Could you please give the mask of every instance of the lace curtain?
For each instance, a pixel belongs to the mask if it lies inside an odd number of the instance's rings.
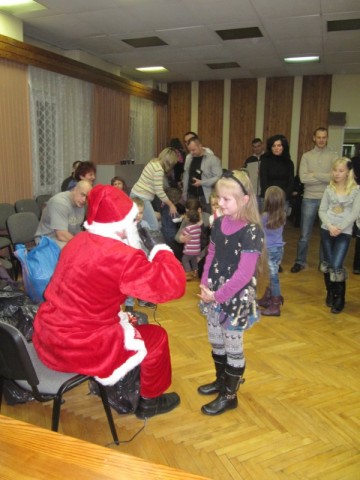
[[[42,194],[53,194],[59,192],[61,184],[64,178],[70,175],[72,163],[76,160],[86,161],[90,159],[90,141],[91,131],[93,86],[89,83],[69,77],[33,67],[29,67],[29,80],[32,150],[33,182],[33,190],[34,196]]]
[[[157,156],[155,138],[155,133],[156,111],[154,102],[137,97],[131,96],[130,101],[130,123],[129,142],[128,159],[134,160],[136,164],[145,164],[151,159]]]

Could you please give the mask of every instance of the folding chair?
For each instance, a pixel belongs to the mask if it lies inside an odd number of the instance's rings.
[[[7,218],[11,215],[15,213],[15,209],[13,205],[8,203],[0,203],[0,250],[4,249],[8,249],[8,257],[0,256],[0,263],[6,270],[11,270],[13,277],[15,274],[15,270],[14,263],[12,257],[11,241],[9,237],[6,224]]]
[[[67,392],[87,381],[92,377],[87,376],[74,373],[64,373],[52,370],[46,367],[40,360],[32,343],[28,343],[20,331],[13,326],[0,320],[0,411],[1,405],[4,379],[12,380],[23,389],[31,392],[35,399],[41,402],[53,401],[52,420],[51,430],[58,431],[60,416],[60,412],[63,396]],[[99,382],[96,382],[99,388],[102,401],[114,442],[118,445],[119,441],[110,407],[106,390]]]
[[[29,199],[25,199],[17,200],[15,203],[15,209],[17,213],[26,212],[32,212],[36,215],[39,220],[41,213],[41,212],[37,202],[34,199],[30,198]]]

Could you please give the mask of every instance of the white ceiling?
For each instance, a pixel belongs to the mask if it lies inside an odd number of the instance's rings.
[[[37,40],[65,50],[81,50],[120,67],[121,73],[136,80],[149,79],[164,82],[198,80],[329,74],[360,74],[360,30],[327,32],[327,20],[360,19],[360,0],[39,0],[48,9],[16,15],[24,22],[24,33],[27,38]],[[264,37],[251,39],[223,41],[214,31],[245,27],[258,27]],[[122,41],[123,39],[158,36],[169,45],[135,49]],[[320,63],[304,65],[289,65],[284,63],[283,56],[320,55]],[[168,69],[169,73],[147,74],[137,72],[134,67],[161,65]],[[220,62],[237,62],[241,68],[211,70],[206,64]]]

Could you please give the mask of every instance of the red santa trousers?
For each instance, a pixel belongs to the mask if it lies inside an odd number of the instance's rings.
[[[147,350],[147,354],[140,365],[140,395],[145,398],[154,398],[159,396],[167,390],[171,383],[171,364],[169,346],[167,332],[160,326],[145,324],[147,325],[140,325],[136,327],[144,341]]]

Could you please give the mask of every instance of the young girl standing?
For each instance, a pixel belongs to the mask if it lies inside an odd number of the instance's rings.
[[[263,297],[258,301],[258,305],[265,308],[261,313],[265,316],[280,316],[280,304],[284,303],[281,293],[278,271],[283,257],[284,250],[283,231],[286,222],[285,199],[284,191],[280,187],[272,186],[267,189],[265,193],[264,204],[264,211],[261,218],[266,240],[266,246],[270,276],[270,287],[267,288]]]
[[[331,307],[331,313],[340,313],[343,309],[345,305],[345,288],[346,272],[343,265],[350,244],[353,225],[360,213],[360,201],[359,188],[354,179],[351,161],[345,157],[340,157],[333,163],[332,172],[332,179],[325,191],[322,198],[319,210],[319,215],[321,222],[321,240],[324,256],[324,260],[321,264],[320,268],[324,274],[324,278],[327,291],[326,305]]]
[[[186,279],[190,280],[198,278],[198,263],[200,259],[201,247],[201,237],[202,221],[198,210],[186,210],[186,218],[188,225],[184,228],[183,233],[184,235],[189,236],[189,240],[185,243],[183,251],[182,262],[186,275]]]
[[[258,261],[263,249],[263,236],[256,198],[249,178],[245,172],[237,171],[228,171],[217,181],[216,190],[223,215],[215,220],[212,229],[209,247],[200,286],[200,306],[203,312],[207,316],[208,336],[212,349],[212,356],[215,364],[216,378],[214,382],[198,387],[198,393],[205,395],[218,393],[216,399],[202,407],[202,413],[209,415],[216,415],[237,407],[237,391],[242,380],[245,369],[245,359],[243,349],[243,334],[253,318],[258,316],[256,300],[256,281],[255,274]]]

